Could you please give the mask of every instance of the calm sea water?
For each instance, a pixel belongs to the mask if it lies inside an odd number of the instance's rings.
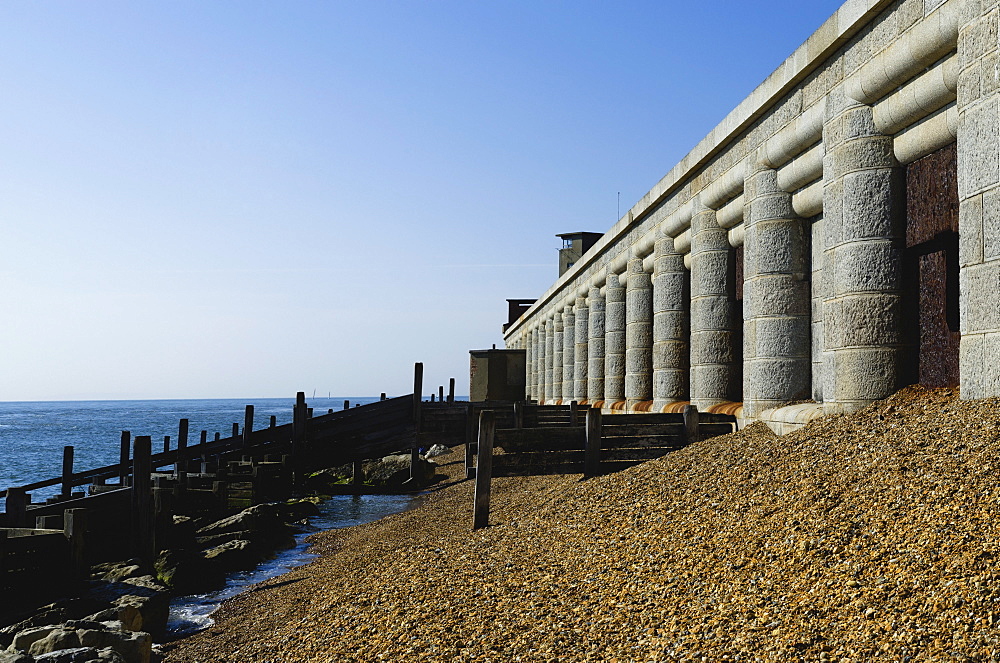
[[[172,448],[176,447],[179,419],[189,418],[189,445],[199,442],[201,430],[206,430],[211,440],[217,430],[224,437],[230,436],[234,421],[242,425],[246,405],[253,404],[255,409],[255,429],[268,426],[270,415],[276,416],[278,425],[291,422],[294,398],[280,399],[207,399],[25,402],[0,402],[0,488],[21,485],[58,476],[61,472],[63,446],[74,445],[75,469],[81,471],[118,462],[121,432],[128,429],[133,436],[148,435],[152,436],[154,452],[162,449],[163,436],[170,435]],[[378,397],[325,397],[306,399],[316,415],[324,413],[329,409],[341,410],[346,399],[352,406],[377,401]],[[33,501],[39,501],[58,492],[58,487],[36,490],[32,495]]]

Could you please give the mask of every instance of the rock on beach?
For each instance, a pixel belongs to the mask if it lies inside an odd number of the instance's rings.
[[[428,495],[420,507],[367,525],[321,533],[312,537],[319,559],[223,604],[212,628],[169,646],[166,661],[690,661],[984,661],[1000,659],[1000,399],[958,401],[955,391],[910,387],[855,414],[828,417],[779,438],[759,423],[735,434],[713,438],[621,472],[584,480],[578,475],[494,479],[491,527],[471,532],[472,482],[459,482]],[[442,470],[457,480],[464,471],[459,451],[438,458]]]

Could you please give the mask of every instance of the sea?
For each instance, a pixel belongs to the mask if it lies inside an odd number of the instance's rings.
[[[127,429],[133,436],[148,435],[152,437],[154,451],[161,450],[164,436],[171,436],[171,448],[175,448],[180,418],[189,419],[188,444],[198,443],[202,429],[212,440],[218,431],[223,438],[231,434],[234,421],[242,429],[246,405],[254,405],[254,429],[266,427],[272,414],[279,425],[291,422],[294,399],[205,399],[0,402],[0,488],[22,485],[60,475],[64,446],[74,446],[74,469],[78,471],[118,463],[121,432]],[[407,495],[367,495],[363,496],[336,496],[320,505],[320,515],[310,519],[309,527],[296,538],[296,545],[251,571],[232,574],[222,589],[208,593],[176,597],[172,600],[168,627],[170,638],[181,637],[212,624],[211,615],[222,601],[243,591],[250,585],[276,576],[313,558],[304,539],[311,532],[366,523],[411,507],[415,498]],[[378,397],[314,397],[306,401],[316,415],[343,409],[346,401],[352,407],[377,401]],[[33,491],[32,500],[37,503],[58,492],[59,486]]]

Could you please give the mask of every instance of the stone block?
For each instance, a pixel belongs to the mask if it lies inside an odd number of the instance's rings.
[[[872,108],[868,106],[859,105],[848,109],[843,112],[844,134],[844,140],[849,141],[854,139],[875,137],[878,138],[883,138],[874,122]]]
[[[985,348],[986,334],[963,334],[960,341],[959,361],[960,369],[960,394],[963,399],[975,399],[987,397],[984,378],[985,368],[983,359]]]
[[[606,333],[607,332],[623,329],[625,324],[625,316],[626,312],[624,299],[621,301],[607,301],[606,308],[604,319]]]
[[[734,347],[734,344],[737,340],[735,333],[731,331],[704,331],[691,334],[691,365],[720,364],[727,364],[736,361],[740,354],[740,348]]]
[[[792,359],[772,358],[755,360],[749,363],[748,383],[753,385],[754,400],[767,400],[778,403],[809,398],[812,387],[810,362],[806,359]]]
[[[611,379],[625,375],[625,353],[620,354],[607,354],[605,357],[605,379]]]
[[[692,332],[699,330],[729,330],[734,329],[738,319],[734,314],[734,303],[723,297],[700,297],[691,301],[691,310],[690,325]]]
[[[663,370],[661,371],[655,371],[653,377],[653,395],[654,399],[667,401],[680,400],[686,400],[688,396],[688,370]]]
[[[638,321],[650,321],[652,318],[652,290],[648,287],[643,288],[629,288],[627,296],[626,311],[626,325]]]
[[[826,310],[828,317],[824,321],[824,347],[832,349],[850,347],[878,347],[903,343],[902,298],[897,294],[868,294],[851,296],[830,301]]]
[[[653,336],[654,342],[658,340],[677,339],[686,337],[689,328],[686,313],[675,311],[661,313],[655,314],[653,320]]]
[[[1000,189],[995,188],[983,193],[983,225],[982,229],[983,257],[986,261],[1000,258]]]
[[[764,221],[755,225],[754,230],[758,240],[759,246],[756,256],[757,274],[803,274],[807,273],[808,247],[805,234],[804,222],[798,219],[784,219],[772,221]]]
[[[839,178],[849,173],[864,170],[890,168],[898,165],[894,155],[892,138],[886,136],[859,138],[850,140],[836,147],[828,154],[830,171],[826,171],[826,162],[824,169],[824,176]]]
[[[711,295],[727,295],[733,287],[729,282],[732,275],[730,269],[730,250],[727,242],[726,249],[705,251],[692,256],[691,285],[691,297],[697,297]]]
[[[700,409],[713,402],[741,399],[742,384],[736,385],[732,384],[736,376],[731,366],[725,365],[709,365],[705,366],[692,366],[691,373],[692,399]]]
[[[823,198],[824,221],[823,228],[824,237],[823,246],[827,248],[832,248],[842,243],[843,229],[843,210],[844,206],[843,193],[843,179],[824,183]]]
[[[653,308],[655,312],[671,310],[676,311],[683,311],[687,305],[687,277],[686,272],[669,272],[655,276],[652,282],[653,294]]]
[[[781,191],[767,195],[759,196],[750,201],[749,208],[750,225],[766,220],[797,218],[792,206],[791,195]]]
[[[752,297],[745,292],[745,302],[749,302],[750,317],[783,316],[787,315],[796,316],[809,316],[811,309],[811,302],[809,282],[796,280],[785,275],[770,275],[757,278],[752,283]]]
[[[994,261],[978,265],[963,267],[960,274],[960,287],[961,331],[963,335],[971,333],[1000,331],[1000,262]]]
[[[835,250],[834,294],[840,296],[848,294],[868,292],[895,292],[901,288],[901,253],[898,243],[893,240],[867,240],[842,245]]]
[[[814,363],[821,363],[824,349],[824,322],[815,322],[811,324],[811,358]]]
[[[825,217],[820,217],[809,224],[810,242],[810,263],[814,271],[821,269],[825,244],[825,230],[826,224]]]
[[[961,199],[968,197],[1000,183],[1000,124],[998,120],[998,99],[994,96],[968,109],[960,116],[959,137],[959,191]]]
[[[809,321],[804,317],[771,317],[756,319],[753,351],[752,356],[757,358],[796,357],[806,359],[810,358],[811,332]]]
[[[835,399],[849,406],[853,404],[886,398],[897,390],[901,356],[901,351],[894,348],[856,348],[835,351],[835,364],[836,388],[834,392]]]
[[[900,237],[905,231],[904,170],[897,168],[862,171],[848,174],[844,177],[842,241],[851,241],[856,239]]]
[[[648,321],[630,323],[627,327],[626,332],[626,346],[628,349],[639,348],[648,348],[652,346],[652,326]]]
[[[676,340],[678,341],[668,341],[657,343],[653,346],[652,363],[654,369],[687,369],[690,357],[688,345],[686,341]]]

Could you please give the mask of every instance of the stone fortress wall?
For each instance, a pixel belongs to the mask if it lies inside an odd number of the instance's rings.
[[[580,401],[612,411],[671,411],[690,401],[700,408],[735,412],[747,420],[763,419],[779,430],[824,413],[854,411],[906,384],[960,385],[962,398],[1000,396],[1000,68],[997,0],[850,0],[633,207],[505,333],[507,347],[527,350],[527,396],[544,403]]]

